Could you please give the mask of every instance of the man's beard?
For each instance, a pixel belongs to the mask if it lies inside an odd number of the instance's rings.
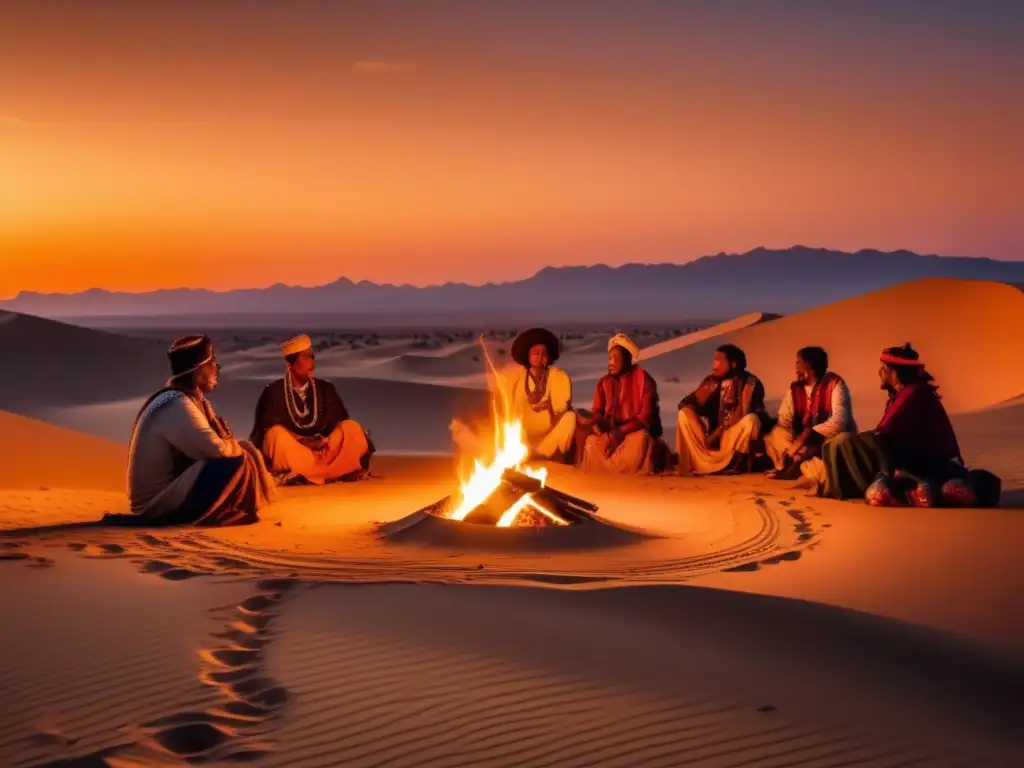
[[[896,392],[895,388],[890,384],[886,382],[882,382],[879,388],[885,391],[891,396],[895,396]]]

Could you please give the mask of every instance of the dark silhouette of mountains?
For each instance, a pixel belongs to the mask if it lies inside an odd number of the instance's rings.
[[[750,311],[788,313],[926,276],[1024,283],[1024,262],[915,254],[904,250],[889,252],[865,250],[851,253],[798,246],[783,250],[756,249],[742,254],[717,254],[683,264],[628,264],[623,266],[549,267],[524,280],[477,286],[454,283],[427,287],[353,282],[345,278],[317,287],[276,286],[220,292],[195,289],[175,289],[135,294],[93,289],[75,294],[46,294],[23,292],[0,307],[29,314],[66,319],[150,319],[160,316],[247,316],[272,323],[274,316],[354,316],[391,322],[418,317],[533,319],[559,322],[628,319],[638,322],[686,318],[720,318]]]

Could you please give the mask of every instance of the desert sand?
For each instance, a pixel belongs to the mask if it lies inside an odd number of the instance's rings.
[[[776,320],[750,314],[713,328],[645,344],[647,364],[663,386],[665,416],[673,416],[676,395],[704,375],[713,348],[725,338],[741,345],[774,399],[789,382],[796,347],[821,343],[852,387],[859,421],[870,425],[883,405],[875,376],[879,348],[912,340],[938,379],[969,463],[989,467],[1005,479],[1001,509],[877,509],[809,497],[761,477],[602,479],[554,465],[549,484],[600,504],[597,524],[536,531],[430,525],[416,511],[458,490],[446,425],[457,411],[485,403],[479,346],[462,338],[433,350],[401,338],[358,349],[328,348],[317,357],[321,374],[334,377],[352,412],[371,428],[382,452],[368,482],[285,490],[256,525],[232,529],[115,530],[94,525],[104,511],[123,512],[127,431],[139,402],[165,378],[162,341],[93,332],[24,316],[0,315],[0,353],[7,359],[33,348],[32,375],[0,382],[0,433],[0,608],[5,618],[0,657],[0,765],[154,765],[251,761],[258,765],[743,765],[1014,766],[1024,762],[1024,577],[1017,561],[1024,534],[1024,373],[1010,328],[1024,327],[1024,294],[1008,285],[924,280]],[[223,350],[224,380],[213,401],[244,434],[258,390],[282,368],[272,344],[241,341]],[[604,365],[604,341],[586,335],[569,341],[563,362],[582,394]],[[979,378],[968,364],[998,355],[1006,375]],[[498,359],[508,340],[491,339],[487,349]]]

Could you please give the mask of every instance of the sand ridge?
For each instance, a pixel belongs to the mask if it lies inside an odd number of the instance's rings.
[[[714,348],[724,342],[736,344],[746,351],[749,369],[763,380],[768,398],[780,399],[794,376],[795,351],[802,346],[819,345],[829,352],[831,368],[844,377],[850,387],[858,420],[863,424],[876,424],[885,405],[878,382],[879,354],[883,348],[911,342],[939,383],[946,408],[953,413],[979,410],[1015,398],[1024,392],[1024,350],[1007,329],[1024,327],[1024,293],[1003,283],[935,278],[910,282],[731,332],[710,341],[657,357],[645,365],[659,380],[674,376],[691,386],[709,371]],[[980,377],[969,361],[988,359],[1007,360],[999,375]]]
[[[801,495],[761,477],[593,478],[566,467],[552,467],[550,483],[597,503],[608,526],[640,532],[636,538],[608,543],[569,530],[565,546],[484,548],[465,538],[437,540],[416,525],[390,536],[389,524],[456,490],[453,459],[380,456],[365,484],[286,489],[256,525],[232,529],[117,530],[94,525],[104,511],[124,511],[125,421],[162,376],[164,344],[145,342],[149,359],[120,351],[106,336],[64,336],[66,327],[0,314],[0,343],[26,346],[25,329],[43,329],[53,345],[73,339],[89,352],[46,370],[84,386],[63,398],[59,389],[12,392],[30,381],[0,384],[0,405],[66,423],[76,418],[119,442],[105,441],[0,412],[5,445],[19,446],[0,463],[0,598],[6,631],[0,639],[0,765],[63,764],[122,766],[255,761],[258,765],[1018,765],[1024,763],[1022,578],[1015,544],[1024,532],[1020,510],[876,510]],[[968,462],[990,467],[1004,478],[1004,505],[1024,507],[1020,373],[980,388],[959,353],[969,341],[987,355],[1004,345],[1020,296],[984,282],[920,281],[856,299],[842,311],[864,319],[865,339],[833,325],[835,305],[788,318],[681,336],[655,347],[651,368],[678,379],[701,376],[721,339],[740,340],[771,394],[791,377],[792,354],[810,328],[852,379],[860,419],[881,399],[871,361],[860,380],[854,368],[877,358],[878,346],[911,339],[939,378]],[[459,407],[479,407],[481,392],[448,384],[345,377],[336,383],[385,449],[448,448],[447,421]],[[271,368],[280,369],[272,343],[244,344],[224,355],[232,366],[214,400],[240,433]],[[428,367],[474,350],[462,342],[428,352],[398,342],[384,357],[330,348],[325,368],[412,354]],[[580,368],[600,370],[605,342],[577,338]],[[890,311],[915,306],[907,323]],[[122,382],[106,388],[113,367]]]

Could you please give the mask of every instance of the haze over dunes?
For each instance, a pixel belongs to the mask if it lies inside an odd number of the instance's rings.
[[[142,294],[119,293],[96,289],[69,295],[50,295],[25,292],[0,305],[8,309],[108,326],[167,325],[179,322],[178,315],[188,315],[214,326],[253,327],[302,326],[318,328],[334,327],[411,328],[533,323],[628,322],[676,323],[701,319],[717,322],[754,309],[766,312],[793,312],[918,278],[944,277],[1024,282],[1024,262],[917,255],[908,251],[884,252],[867,250],[849,253],[799,246],[784,250],[757,249],[741,254],[717,254],[685,264],[631,264],[623,266],[549,267],[522,281],[474,286],[459,282],[427,287],[353,282],[345,278],[317,287],[275,285],[265,289],[244,289],[221,292],[191,289],[164,290]]]

